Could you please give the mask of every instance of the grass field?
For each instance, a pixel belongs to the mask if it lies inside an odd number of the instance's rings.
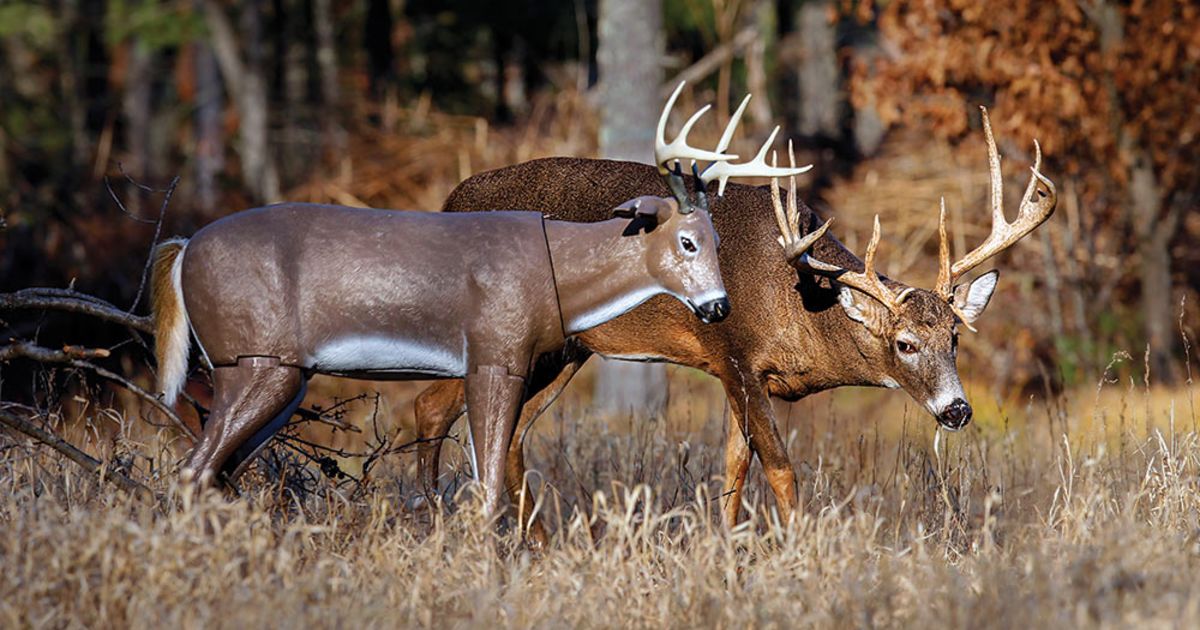
[[[0,624],[9,627],[262,627],[329,626],[657,627],[930,626],[938,627],[1195,626],[1200,622],[1200,456],[1192,389],[1158,390],[1124,380],[1045,399],[1007,400],[983,387],[970,387],[980,418],[966,432],[934,438],[934,422],[901,394],[875,390],[841,390],[777,408],[800,478],[804,511],[793,523],[779,523],[756,470],[747,497],[750,519],[731,530],[720,524],[717,509],[726,411],[715,383],[689,370],[672,369],[670,409],[664,419],[599,418],[588,409],[586,374],[538,426],[528,445],[542,490],[537,506],[554,533],[550,548],[536,555],[519,543],[520,522],[490,528],[481,522],[468,486],[439,511],[415,506],[414,455],[401,452],[380,457],[362,482],[325,480],[313,465],[260,466],[239,498],[181,491],[173,483],[182,447],[167,429],[154,434],[112,410],[82,408],[61,419],[59,433],[153,486],[165,499],[153,505],[125,494],[30,441],[0,433],[0,567]],[[400,445],[406,438],[412,385],[391,385],[381,395],[347,404],[343,419]],[[445,484],[463,477],[457,443],[449,442]],[[340,468],[360,475],[362,461],[341,457]],[[315,401],[331,383],[315,383]],[[402,418],[380,426],[380,416]]]

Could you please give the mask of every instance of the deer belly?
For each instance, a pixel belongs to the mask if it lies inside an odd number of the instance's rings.
[[[412,339],[381,334],[357,334],[336,338],[325,342],[314,349],[306,361],[307,367],[324,373],[388,376],[396,378],[443,377],[462,377],[466,372],[465,353],[461,343],[456,346],[425,339]]]

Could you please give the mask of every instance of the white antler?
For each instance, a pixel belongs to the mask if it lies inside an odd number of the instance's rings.
[[[736,164],[725,162],[714,162],[701,175],[702,181],[706,184],[718,179],[718,195],[722,195],[728,179],[732,177],[777,177],[794,176],[806,172],[812,168],[812,164],[798,168],[782,168],[766,164],[766,155],[781,128],[777,125],[753,159],[746,163]],[[716,150],[721,153],[727,148],[743,113],[751,98],[748,93],[726,127]]]
[[[718,151],[708,151],[692,147],[687,144],[687,136],[700,117],[710,109],[712,105],[706,105],[694,114],[687,120],[674,140],[669,143],[665,140],[666,127],[669,115],[679,95],[687,82],[682,80],[667,102],[658,121],[655,142],[655,157],[660,173],[665,174],[669,171],[666,163],[685,160],[694,162],[699,160],[717,163],[728,160],[737,159],[737,155],[725,154]]]

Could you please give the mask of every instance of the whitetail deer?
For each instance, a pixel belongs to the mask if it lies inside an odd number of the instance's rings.
[[[787,256],[780,256],[770,188],[733,185],[713,203],[713,218],[723,245],[719,254],[727,289],[737,309],[723,325],[699,327],[668,300],[654,299],[608,323],[581,334],[562,351],[539,360],[517,430],[521,437],[593,352],[612,358],[671,362],[702,369],[722,380],[732,410],[726,448],[725,517],[730,525],[739,518],[741,492],[753,452],[758,454],[782,517],[789,518],[796,499],[795,476],[773,418],[769,395],[791,401],[839,386],[878,386],[904,389],[946,428],[961,429],[972,417],[956,369],[957,324],[969,325],[983,312],[997,283],[998,272],[991,271],[960,287],[952,284],[961,276],[1011,245],[1049,218],[1056,203],[1054,184],[1040,173],[1040,148],[1018,220],[1008,224],[1002,211],[999,157],[985,111],[983,121],[988,147],[992,190],[993,232],[985,243],[952,265],[944,236],[941,247],[941,274],[934,292],[879,277],[830,235],[818,231],[818,217],[791,192],[785,217]],[[662,194],[662,185],[653,167],[627,162],[552,157],[479,174],[461,183],[446,200],[445,212],[541,207],[558,219],[599,220],[612,200],[639,194]],[[463,409],[462,383],[444,380],[423,392],[416,401],[419,430],[424,439],[444,436]],[[512,493],[524,493],[524,453],[518,439],[509,452],[507,484]],[[420,450],[420,468],[426,485],[436,484],[439,445],[431,440]],[[587,181],[606,181],[604,189],[586,188]],[[877,241],[868,248],[867,265],[872,264]],[[532,523],[531,535],[543,537],[539,524]]]
[[[679,161],[702,160],[718,162],[738,157],[687,147],[684,133],[677,144],[657,147],[660,166],[675,161],[675,171],[661,167],[672,198],[638,195],[609,211],[618,218],[594,223],[568,223],[521,211],[466,214],[386,211],[323,205],[287,203],[240,212],[207,225],[188,240],[169,241],[158,249],[154,269],[154,309],[161,390],[171,405],[185,379],[190,329],[213,370],[214,404],[202,436],[184,468],[201,481],[223,470],[235,478],[258,447],[291,416],[304,394],[306,379],[314,373],[378,379],[464,378],[478,479],[483,482],[486,512],[493,513],[501,496],[505,457],[535,358],[562,349],[566,339],[620,315],[656,295],[669,295],[687,306],[702,323],[722,321],[731,310],[718,268],[717,241],[702,186],[690,200]]]

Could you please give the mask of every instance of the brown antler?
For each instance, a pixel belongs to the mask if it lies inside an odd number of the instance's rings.
[[[1052,215],[1056,205],[1056,190],[1053,182],[1040,173],[1041,159],[1040,146],[1035,139],[1035,161],[1031,169],[1032,175],[1021,202],[1017,217],[1011,224],[1005,217],[1002,203],[1003,187],[999,156],[986,108],[981,107],[983,125],[988,148],[991,188],[992,230],[985,242],[954,263],[950,263],[950,249],[946,234],[944,200],[939,221],[939,274],[936,290],[941,297],[952,301],[953,283],[963,275],[983,262],[1010,247],[1044,222]],[[1046,187],[1046,192],[1039,188],[1039,182]]]
[[[805,237],[799,237],[799,219],[797,207],[794,176],[789,183],[789,196],[786,213],[781,202],[777,177],[771,181],[772,200],[777,222],[782,234],[780,241],[791,264],[800,270],[831,278],[842,284],[857,290],[877,300],[894,313],[913,289],[907,288],[897,294],[885,285],[874,269],[874,261],[880,237],[880,224],[878,215],[875,216],[873,234],[866,251],[863,272],[853,272],[814,258],[806,252],[827,230],[831,220]],[[794,157],[789,143],[789,158],[794,168]]]
[[[789,179],[789,194],[786,212],[781,202],[779,188],[778,177],[772,177],[771,184],[772,202],[777,223],[781,233],[778,242],[785,248],[785,256],[789,261],[804,254],[818,240],[826,233],[833,219],[831,219],[817,229],[805,236],[800,235],[795,176],[791,175]],[[793,167],[795,163],[792,143],[789,142],[789,160]],[[772,157],[772,168],[777,168],[777,157],[773,152]]]

